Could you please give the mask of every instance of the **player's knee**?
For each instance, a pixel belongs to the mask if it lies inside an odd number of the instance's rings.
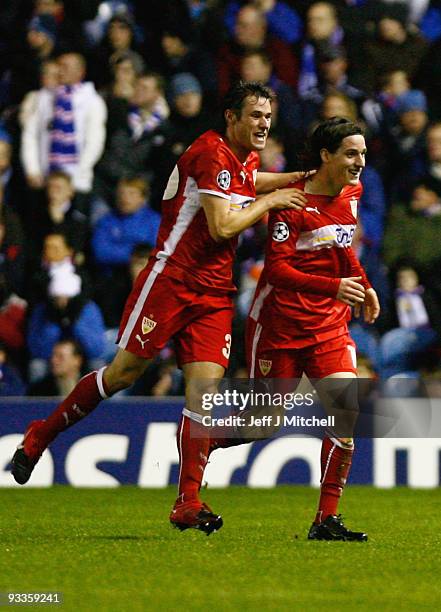
[[[211,397],[218,392],[218,380],[204,379],[192,379],[187,384],[185,393],[186,397],[186,407],[190,410],[199,413],[203,413],[203,410],[207,410],[204,406],[204,401],[207,397]]]

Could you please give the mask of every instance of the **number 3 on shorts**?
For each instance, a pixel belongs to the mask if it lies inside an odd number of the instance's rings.
[[[226,334],[224,340],[225,338],[226,345],[222,349],[222,355],[227,359],[229,359],[230,355],[231,346],[232,338],[231,334]]]

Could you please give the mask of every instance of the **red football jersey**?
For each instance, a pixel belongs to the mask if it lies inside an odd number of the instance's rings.
[[[258,285],[249,317],[252,326],[257,320],[263,328],[259,346],[262,350],[278,348],[299,348],[320,342],[347,332],[347,321],[350,317],[350,307],[335,299],[341,277],[362,276],[365,289],[370,286],[363,269],[350,246],[356,226],[357,204],[362,192],[361,183],[354,187],[347,185],[337,197],[306,194],[308,202],[301,212],[290,209],[270,212],[269,229],[264,269]],[[292,185],[304,190],[304,180]]]
[[[208,131],[200,136],[186,151],[178,161],[170,177],[164,194],[162,206],[162,218],[156,246],[149,264],[154,270],[182,281],[194,290],[214,295],[235,291],[232,281],[232,265],[238,238],[216,242],[210,236],[206,217],[200,201],[200,194],[211,194],[225,199],[225,205],[234,211],[240,210],[255,199],[255,182],[259,159],[257,152],[252,152],[243,163],[237,158],[221,135],[214,131]]]

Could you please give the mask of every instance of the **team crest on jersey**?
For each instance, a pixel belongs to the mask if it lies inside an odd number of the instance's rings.
[[[350,201],[351,210],[354,217],[357,218],[357,210],[358,200],[354,198],[353,197]]]
[[[261,373],[265,376],[270,372],[272,366],[272,362],[271,360],[259,359],[259,365]]]
[[[142,333],[145,334],[149,334],[156,327],[157,323],[151,319],[148,318],[144,316],[142,322]]]
[[[273,228],[272,237],[274,241],[278,242],[282,242],[288,239],[290,233],[287,224],[283,222],[276,222]]]
[[[231,176],[228,170],[223,170],[217,174],[217,183],[220,188],[226,190],[230,187],[231,180]]]

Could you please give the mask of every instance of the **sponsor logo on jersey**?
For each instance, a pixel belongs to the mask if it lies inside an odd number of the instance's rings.
[[[338,225],[334,224],[320,227],[310,231],[302,232],[299,236],[296,245],[296,249],[307,251],[335,247],[345,248],[351,245],[355,229],[355,225]]]
[[[305,210],[311,212],[317,212],[315,213],[320,214],[320,212],[317,207],[306,207]]]
[[[273,228],[272,237],[274,241],[278,242],[282,242],[287,240],[290,234],[289,229],[286,223],[282,222],[276,222]]]
[[[271,360],[259,359],[259,366],[261,373],[265,376],[269,373],[272,367],[272,362]]]
[[[357,218],[357,210],[358,200],[354,198],[353,197],[350,201],[351,210],[354,217]]]
[[[145,334],[149,334],[156,327],[157,323],[151,319],[148,318],[144,316],[142,322],[142,333]]]
[[[216,180],[218,185],[221,189],[226,190],[230,187],[231,181],[231,176],[228,170],[222,170],[222,171],[218,173],[217,178]]]

